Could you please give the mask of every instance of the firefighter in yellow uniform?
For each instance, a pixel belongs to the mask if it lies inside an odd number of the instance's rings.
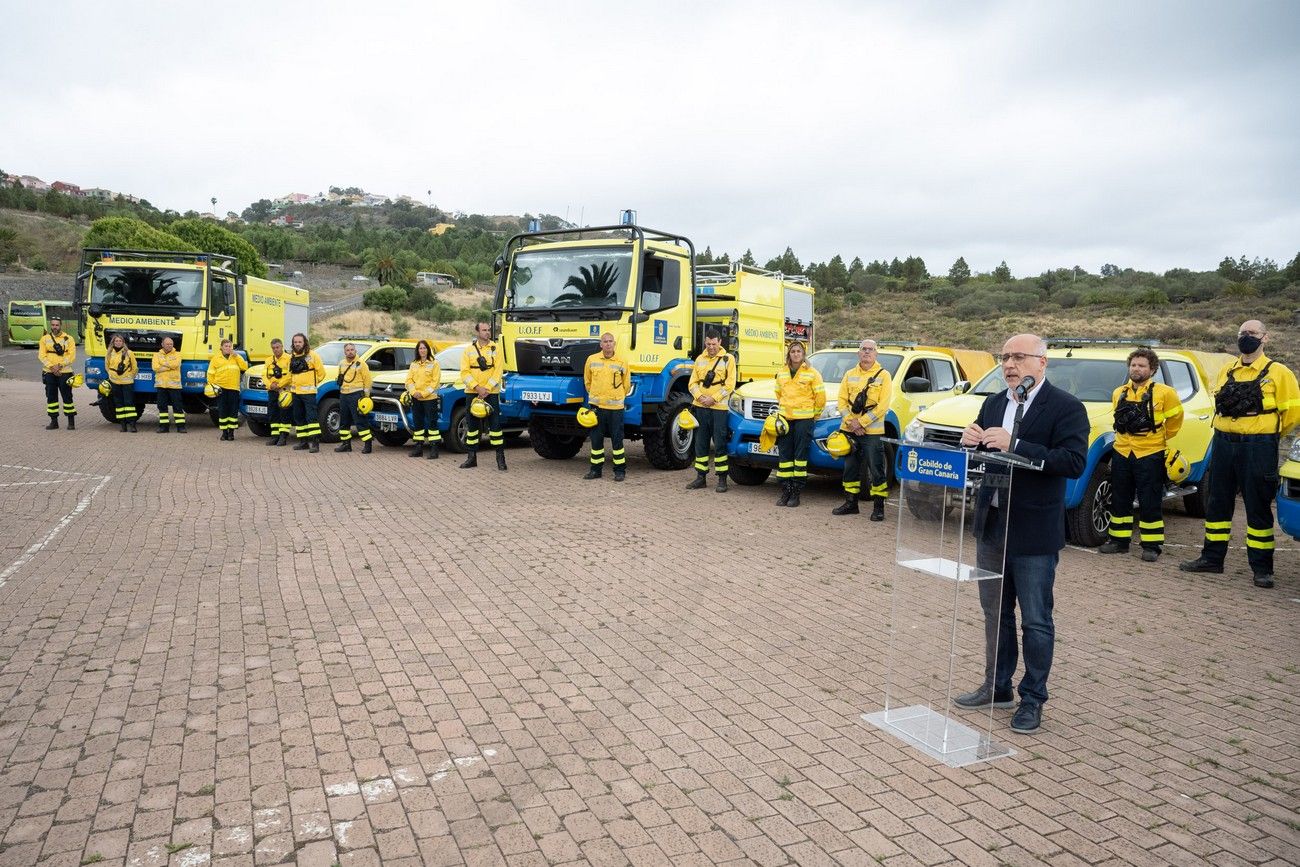
[[[468,454],[460,469],[477,467],[477,454],[483,434],[488,434],[490,444],[496,451],[497,470],[507,471],[500,408],[500,396],[504,375],[503,361],[495,343],[491,339],[491,328],[488,322],[477,322],[475,326],[475,339],[462,353],[459,381],[466,393],[468,405],[472,410],[475,400],[482,401],[489,409],[486,416],[478,416],[471,411],[466,419],[467,425],[466,443]]]
[[[415,359],[409,367],[405,382],[406,392],[412,398],[410,405],[414,446],[408,457],[419,458],[427,445],[429,451],[427,459],[438,459],[441,434],[438,425],[440,402],[438,395],[441,382],[441,373],[430,344],[424,339],[417,341],[415,349]]]
[[[808,458],[815,421],[826,405],[826,391],[822,375],[805,361],[805,347],[800,341],[794,341],[787,347],[786,364],[775,376],[775,392],[778,402],[778,412],[788,423],[788,431],[777,439],[778,457],[778,478],[782,485],[782,494],[777,502],[778,506],[799,507],[802,488],[806,485]]]
[[[115,409],[115,418],[122,432],[137,432],[137,414],[134,395],[134,383],[138,367],[137,361],[132,351],[128,348],[122,335],[115,333],[110,342],[110,347],[106,355],[105,364],[110,384],[112,405]]]
[[[616,343],[614,334],[607,332],[600,337],[600,351],[589,356],[584,367],[584,380],[589,402],[595,413],[597,421],[590,434],[590,466],[583,478],[589,480],[601,478],[605,462],[604,440],[607,435],[611,442],[611,458],[615,482],[625,480],[626,460],[624,444],[624,417],[625,401],[630,389],[630,368],[626,359],[616,352]]]
[[[288,393],[291,387],[290,356],[284,350],[283,342],[279,337],[271,341],[272,354],[266,361],[263,377],[268,391],[268,421],[270,428],[270,440],[266,445],[270,447],[286,446],[292,423],[292,406],[282,406],[280,402],[282,394]]]
[[[717,478],[716,492],[728,491],[728,461],[729,417],[727,401],[735,389],[736,377],[735,360],[721,348],[721,337],[711,331],[706,337],[704,350],[696,359],[689,382],[689,390],[693,398],[691,410],[697,422],[694,442],[696,478],[686,486],[690,490],[706,488],[710,453]]]
[[[1240,326],[1238,337],[1239,360],[1223,369],[1216,378],[1214,428],[1204,542],[1199,558],[1179,564],[1183,571],[1222,574],[1230,536],[1236,495],[1239,490],[1245,505],[1247,524],[1246,547],[1255,586],[1272,588],[1275,545],[1273,503],[1279,482],[1277,457],[1281,438],[1300,425],[1300,387],[1293,372],[1263,353],[1268,334],[1262,322],[1251,319]]]
[[[868,491],[873,503],[870,521],[884,521],[884,505],[888,492],[888,479],[883,439],[885,419],[893,396],[892,376],[877,361],[877,344],[873,339],[861,340],[858,351],[859,363],[842,378],[837,398],[837,405],[842,417],[840,429],[850,441],[850,453],[845,456],[842,484],[846,494],[846,502],[832,511],[834,515],[858,514],[863,484],[869,485]]]
[[[75,419],[76,411],[73,399],[71,380],[74,373],[72,366],[76,358],[75,341],[68,335],[62,332],[61,319],[53,316],[49,321],[49,329],[39,340],[38,357],[42,367],[42,378],[47,398],[48,430],[58,430],[60,405],[66,418],[69,430],[75,430]]]
[[[174,349],[174,340],[169,337],[164,337],[161,342],[159,351],[153,354],[151,362],[154,379],[159,425],[157,433],[167,433],[171,424],[175,424],[178,433],[186,433],[186,419],[184,411],[181,368],[182,364],[181,354]]]
[[[367,364],[357,357],[355,345],[347,342],[344,347],[344,358],[337,377],[340,393],[340,416],[339,435],[341,442],[334,451],[339,453],[351,452],[352,426],[355,425],[363,445],[362,454],[372,453],[372,432],[368,416],[360,411],[359,402],[364,397],[369,397],[372,385],[372,374]]]
[[[292,395],[293,424],[297,441],[294,450],[308,450],[312,453],[318,453],[321,433],[316,396],[319,384],[325,377],[324,366],[318,354],[310,348],[306,335],[297,333],[292,336],[289,364],[289,385]]]
[[[1164,540],[1162,505],[1167,474],[1165,456],[1169,441],[1180,429],[1183,422],[1183,407],[1173,387],[1153,381],[1159,369],[1159,358],[1153,350],[1142,346],[1128,355],[1129,381],[1115,390],[1112,397],[1115,437],[1111,464],[1111,504],[1110,539],[1098,549],[1101,554],[1128,553],[1133,536],[1133,502],[1136,495],[1143,562],[1155,562],[1161,553]]]
[[[229,339],[223,339],[219,351],[211,357],[207,371],[207,383],[219,390],[216,397],[217,405],[218,425],[221,431],[220,439],[224,441],[234,441],[234,433],[238,426],[241,374],[248,369],[247,361],[233,349],[233,342]]]

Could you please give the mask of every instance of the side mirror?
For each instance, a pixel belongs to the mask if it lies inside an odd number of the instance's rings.
[[[374,371],[379,371],[383,370],[382,362],[378,359],[374,358],[367,359],[367,366]]]
[[[909,377],[904,381],[902,390],[906,393],[927,392],[931,390],[931,383],[927,378],[918,376]]]
[[[953,393],[958,395],[967,393],[971,387],[971,382],[964,380],[960,380],[953,386]]]
[[[505,261],[504,256],[499,256],[493,261],[493,272],[494,276],[500,275],[505,268]]]
[[[645,312],[638,312],[630,313],[630,322],[636,324],[642,323],[650,319],[650,314]]]
[[[94,317],[99,317],[102,313],[102,308],[96,304],[90,304],[87,309],[89,316]]]

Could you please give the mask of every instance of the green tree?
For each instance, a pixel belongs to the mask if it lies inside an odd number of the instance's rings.
[[[826,264],[825,275],[826,284],[830,288],[842,289],[848,287],[849,273],[841,256],[837,254]]]
[[[971,276],[971,271],[964,257],[959,257],[950,268],[948,272],[948,277],[953,286],[959,287],[969,281]]]
[[[385,310],[391,312],[399,310],[406,306],[408,299],[406,291],[399,286],[384,286],[366,291],[363,296],[363,303],[365,307]]]
[[[381,286],[395,285],[403,282],[403,268],[396,251],[388,245],[384,245],[369,249],[363,252],[363,273],[377,280]]]
[[[764,267],[768,270],[778,271],[784,274],[792,275],[804,273],[804,270],[792,249],[789,245],[781,256],[768,261]]]
[[[1009,283],[1013,278],[1010,270],[1005,260],[1004,260],[992,271],[992,275],[996,283]]]
[[[174,234],[155,228],[136,218],[115,216],[98,219],[92,223],[82,241],[82,247],[188,252],[197,250],[195,246]]]
[[[747,249],[743,255],[739,260],[741,264],[753,267],[757,267],[757,263],[750,249]]]
[[[928,279],[930,275],[922,258],[918,256],[909,256],[901,265],[901,275],[907,287],[916,287]]]
[[[173,222],[168,227],[168,231],[192,245],[191,249],[236,257],[243,272],[248,275],[265,278],[268,272],[265,262],[260,257],[255,247],[244,238],[210,220],[192,219]]]
[[[16,261],[20,254],[17,230],[9,227],[0,226],[0,264],[10,264]]]

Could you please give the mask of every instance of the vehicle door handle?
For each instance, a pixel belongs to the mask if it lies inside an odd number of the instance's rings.
[[[1206,420],[1210,418],[1211,418],[1211,416],[1207,414],[1205,415],[1200,415],[1198,416],[1198,420]]]

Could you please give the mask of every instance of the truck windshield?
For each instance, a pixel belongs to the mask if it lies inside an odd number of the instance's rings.
[[[203,271],[99,266],[94,270],[89,300],[90,305],[118,305],[183,308],[201,308],[203,304]]]
[[[570,249],[557,251],[522,252],[516,256],[507,289],[507,308],[517,310],[562,310],[566,308],[600,308],[619,307],[625,304],[632,259],[631,250]]]
[[[44,315],[40,305],[30,305],[26,304],[12,303],[10,306],[10,317],[23,317],[40,318]]]

